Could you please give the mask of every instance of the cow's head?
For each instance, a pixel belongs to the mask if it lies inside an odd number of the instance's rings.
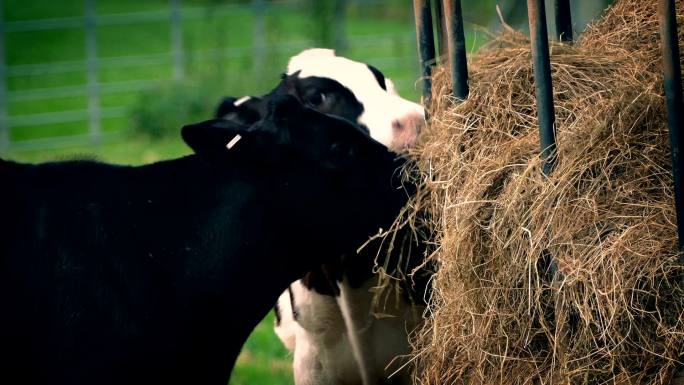
[[[330,224],[330,237],[320,241],[332,245],[343,241],[356,247],[380,227],[386,227],[392,222],[407,199],[407,192],[397,189],[399,177],[396,171],[404,161],[370,136],[362,129],[348,120],[322,113],[302,104],[298,99],[290,95],[272,96],[267,106],[264,118],[248,126],[225,119],[216,119],[183,127],[182,135],[187,144],[200,156],[206,158],[218,167],[236,167],[262,177],[280,191],[268,191],[274,195],[270,203],[285,211],[287,220]],[[333,248],[332,257],[336,257],[341,250]],[[320,219],[323,214],[330,219]]]
[[[266,115],[267,101],[259,97],[249,96],[244,96],[240,98],[230,97],[224,97],[216,108],[215,117],[235,122],[240,124],[249,125],[256,122]]]
[[[280,86],[316,110],[345,118],[368,130],[371,137],[398,153],[413,145],[420,130],[425,122],[423,107],[400,97],[396,92],[393,83],[377,68],[336,55],[332,49],[308,49],[290,59],[286,73]]]
[[[304,104],[320,112],[344,118],[355,123],[370,134],[374,139],[396,152],[401,152],[413,145],[420,130],[425,122],[423,107],[400,97],[396,92],[393,83],[375,67],[335,55],[334,50],[322,49],[308,49],[291,58],[287,70],[278,86],[271,93],[261,97],[225,98],[217,110],[217,116],[245,124],[254,123],[264,112],[264,106],[271,97],[287,94],[294,96]]]
[[[369,136],[365,130],[349,121],[332,115],[322,113],[302,104],[298,99],[290,95],[276,95],[269,98],[263,118],[255,122],[247,124],[230,119],[216,119],[183,127],[182,132],[183,139],[197,154],[211,157],[228,155],[232,149],[234,153],[243,153],[257,163],[272,162],[273,165],[285,166],[289,161],[302,160],[329,170],[344,168],[362,158],[367,162],[371,157],[392,158],[386,148]],[[243,150],[246,146],[250,151]]]

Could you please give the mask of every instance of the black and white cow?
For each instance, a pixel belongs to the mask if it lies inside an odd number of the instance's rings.
[[[276,308],[277,317],[276,332],[287,348],[294,353],[294,372],[296,385],[353,384],[375,384],[393,374],[393,384],[410,383],[407,370],[399,370],[403,361],[394,359],[409,352],[408,334],[421,319],[422,301],[409,301],[405,295],[384,304],[392,316],[378,319],[372,314],[373,286],[377,285],[377,276],[372,272],[375,254],[371,248],[366,258],[338,261],[320,266],[306,274],[304,278],[295,282],[280,296]],[[425,123],[423,107],[400,97],[396,92],[393,83],[374,67],[335,55],[334,51],[325,49],[311,49],[302,52],[291,59],[280,83],[271,93],[258,97],[225,98],[216,111],[217,117],[249,124],[263,114],[265,102],[276,95],[290,94],[317,110],[353,121],[369,132],[370,136],[396,152],[402,152],[414,143],[420,129]],[[422,288],[415,292],[420,296]]]
[[[391,182],[402,160],[350,123],[306,108],[289,96],[272,101],[266,118],[249,127],[221,119],[183,127],[183,138],[196,154],[140,167],[116,166],[86,160],[29,165],[0,160],[0,339],[0,382],[8,384],[226,384],[236,358],[247,336],[272,307],[281,292],[294,280],[322,263],[342,254],[351,254],[372,232],[391,223],[407,199],[407,192]]]
[[[287,70],[278,86],[268,94],[260,97],[225,98],[217,108],[216,116],[244,123],[251,123],[263,116],[265,101],[276,95],[289,94],[295,96],[305,104],[322,112],[350,120],[369,132],[373,138],[396,152],[401,152],[414,143],[420,130],[425,123],[424,110],[422,106],[399,96],[392,81],[375,67],[335,55],[334,50],[324,49],[308,49],[290,59]]]

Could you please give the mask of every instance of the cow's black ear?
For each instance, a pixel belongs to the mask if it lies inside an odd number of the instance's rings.
[[[224,153],[234,146],[248,132],[248,127],[223,119],[214,119],[198,123],[184,126],[181,131],[182,138],[191,149],[196,153],[200,155],[214,155]]]
[[[272,132],[277,137],[280,148],[297,154],[325,169],[332,170],[345,168],[358,158],[358,146],[372,140],[354,124],[347,120],[322,113],[303,105],[296,97],[289,95],[279,95],[271,100],[266,118],[261,128],[265,132]]]
[[[185,142],[193,149],[196,154],[212,161],[222,161],[226,155],[232,154],[241,158],[248,158],[249,163],[264,165],[280,164],[283,153],[289,150],[289,138],[288,131],[276,129],[273,124],[268,124],[262,121],[249,126],[223,119],[216,119],[194,124],[182,127],[182,136]]]
[[[219,103],[216,109],[214,118],[222,118],[228,114],[236,110],[235,103],[238,99],[234,97],[224,97]]]
[[[290,124],[294,124],[301,118],[304,107],[298,99],[290,95],[281,95],[273,98],[269,104],[269,108],[267,118],[271,120],[282,129],[286,129]]]
[[[300,100],[301,100],[301,97],[298,86],[299,82],[299,76],[302,70],[299,70],[291,74],[282,74],[281,81],[275,90],[275,94],[280,95],[290,95]]]

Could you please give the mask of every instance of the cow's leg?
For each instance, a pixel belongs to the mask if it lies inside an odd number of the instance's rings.
[[[373,385],[378,383],[380,376],[376,369],[377,368],[376,359],[372,346],[368,343],[370,340],[369,335],[373,322],[371,310],[372,293],[368,292],[368,288],[365,284],[360,288],[351,288],[346,277],[339,283],[340,295],[336,298],[344,320],[346,330],[353,355],[358,367],[362,381],[364,385]]]
[[[321,348],[313,336],[301,328],[297,334],[297,339],[296,348],[294,352],[294,359],[293,366],[295,385],[319,385],[331,383],[330,379],[324,369],[322,360],[321,360],[323,352],[319,350]]]
[[[294,319],[294,313],[291,305],[292,302],[291,290],[289,286],[279,297],[274,309],[276,316],[274,331],[286,348],[291,352],[295,352],[296,346],[296,330],[299,326]]]
[[[295,384],[300,385],[324,385],[347,384],[360,384],[360,378],[357,382],[358,372],[355,361],[348,348],[349,344],[347,339],[345,326],[336,301],[332,296],[320,294],[306,287],[300,280],[291,285],[291,305],[294,310],[295,322],[294,364]]]
[[[351,287],[346,279],[341,282],[338,303],[341,310],[355,359],[365,382],[370,384],[387,383],[399,385],[410,384],[409,370],[405,368],[410,350],[408,341],[410,332],[419,324],[424,307],[410,303],[402,296],[393,294],[383,302],[385,313],[381,320],[376,320],[374,314],[372,289],[376,282],[377,277],[375,275],[358,288]]]

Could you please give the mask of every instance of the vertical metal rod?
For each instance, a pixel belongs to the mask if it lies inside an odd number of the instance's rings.
[[[556,37],[559,41],[568,42],[573,42],[572,16],[571,15],[570,0],[555,0],[554,3],[556,30]]]
[[[528,0],[527,2],[534,71],[534,78],[538,112],[538,118],[540,129],[540,135],[542,162],[542,171],[546,176],[552,172],[555,165],[556,155],[555,116],[552,87],[546,18],[544,0]],[[548,250],[543,250],[543,259],[547,261],[549,275],[552,282],[557,272],[557,265]]]
[[[4,17],[3,10],[4,5],[2,0],[0,0],[0,152],[10,148],[10,135],[9,130],[10,130],[7,112],[7,97],[6,74],[5,45]]]
[[[431,81],[432,67],[435,57],[435,51],[430,0],[413,0],[416,27],[416,31],[422,78],[423,80],[423,97],[425,103],[431,98]]]
[[[447,31],[449,52],[449,59],[451,70],[453,89],[453,96],[458,99],[465,100],[469,95],[467,61],[465,45],[464,29],[461,2],[460,0],[443,0]]]
[[[172,46],[171,50],[173,59],[173,79],[177,81],[184,79],[184,56],[183,45],[182,22],[181,7],[180,0],[171,0],[170,6],[171,8],[171,42]]]
[[[543,162],[543,171],[547,176],[555,167],[556,153],[555,117],[548,40],[544,0],[527,0],[528,12],[534,69],[534,75],[535,87],[538,110],[538,119],[540,127],[541,150]]]
[[[671,147],[672,167],[674,186],[676,213],[678,228],[678,242],[680,253],[680,261],[684,263],[684,222],[684,193],[682,184],[683,180],[684,162],[681,151],[684,147],[683,124],[684,120],[683,113],[683,104],[681,82],[682,82],[675,5],[675,0],[660,0],[659,12],[664,68],[664,84],[668,116],[669,134]]]
[[[89,133],[92,144],[100,144],[101,140],[101,123],[100,114],[101,116],[99,89],[98,74],[98,67],[96,29],[96,20],[94,0],[85,0],[85,38],[87,71],[88,104],[89,126]]]
[[[437,37],[437,47],[439,51],[439,56],[440,60],[445,60],[448,54],[447,29],[446,22],[442,0],[435,0],[435,16],[437,19],[436,25]]]

